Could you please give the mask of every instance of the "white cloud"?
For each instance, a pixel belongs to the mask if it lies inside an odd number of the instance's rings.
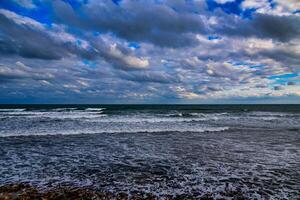
[[[230,2],[234,2],[236,0],[216,0],[214,1],[220,4],[224,4]]]
[[[27,25],[39,30],[44,30],[44,26],[40,23],[28,17],[21,16],[11,11],[3,9],[0,9],[0,14],[4,15],[6,17],[12,20],[17,24],[22,25]]]
[[[149,61],[145,58],[139,58],[134,56],[128,55],[126,55],[123,53],[118,49],[116,44],[114,44],[110,46],[109,53],[110,56],[120,62],[121,66],[123,64],[125,68],[128,67],[130,68],[143,69],[147,68],[149,65]]]
[[[32,0],[13,0],[20,5],[20,6],[31,9],[36,8],[36,6],[33,2]]]
[[[200,96],[197,94],[193,92],[188,91],[187,92],[185,88],[178,86],[174,87],[172,87],[172,88],[178,96],[179,98],[190,99],[197,99],[201,97],[202,96]]]
[[[241,7],[244,9],[253,9],[251,8],[257,9],[256,12],[260,13],[278,15],[290,15],[294,12],[300,9],[300,1],[298,0],[274,0],[273,5],[271,5],[271,2],[267,0],[246,0],[242,2]]]
[[[300,9],[300,1],[298,0],[274,0],[276,4],[277,3],[281,8],[282,6],[282,10],[286,10],[287,11],[292,12],[296,11]]]

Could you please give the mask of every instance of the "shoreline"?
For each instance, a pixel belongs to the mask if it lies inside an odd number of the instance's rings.
[[[32,200],[30,199],[39,200],[91,200],[89,199],[98,200],[108,200],[112,199],[119,200],[154,200],[158,199],[173,200],[194,199],[205,200],[215,200],[215,194],[209,193],[196,195],[186,194],[170,195],[158,196],[154,195],[154,194],[136,191],[130,192],[130,194],[123,192],[116,192],[116,193],[105,191],[97,191],[89,188],[83,187],[71,187],[67,186],[61,187],[48,188],[45,190],[41,190],[36,187],[26,183],[17,183],[13,184],[9,184],[0,186],[0,200]],[[245,200],[250,198],[245,197],[241,191],[237,190],[225,190],[219,194],[222,195],[217,199],[222,199],[229,198],[235,200]]]

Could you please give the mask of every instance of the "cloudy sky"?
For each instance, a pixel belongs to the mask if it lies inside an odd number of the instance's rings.
[[[300,103],[300,0],[294,0],[91,0],[0,0],[0,103]]]

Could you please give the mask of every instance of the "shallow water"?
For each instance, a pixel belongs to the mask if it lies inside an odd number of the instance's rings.
[[[67,106],[45,106],[0,107],[0,184],[5,184],[19,182],[29,182],[42,188],[63,185],[87,186],[95,189],[121,192],[143,191],[162,197],[167,194],[189,194],[195,197],[208,193],[212,193],[217,197],[222,196],[222,192],[229,189],[236,190],[241,190],[244,195],[250,198],[267,199],[295,199],[300,197],[300,106],[175,106]]]

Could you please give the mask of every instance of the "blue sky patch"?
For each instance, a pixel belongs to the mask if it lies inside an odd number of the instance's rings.
[[[140,47],[141,46],[137,43],[131,42],[128,44],[128,47],[135,49],[139,49]]]

